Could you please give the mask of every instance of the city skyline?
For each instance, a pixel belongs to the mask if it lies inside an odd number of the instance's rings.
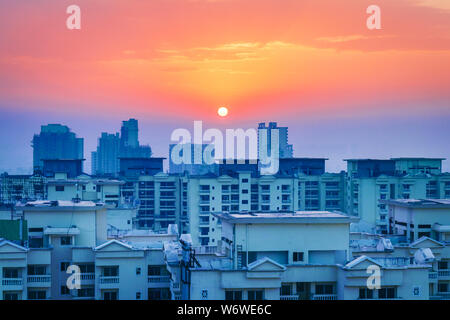
[[[295,126],[296,121],[289,121],[278,122],[279,126],[289,126],[289,143],[294,145],[294,157],[327,157],[327,172],[338,172],[347,168],[343,159],[350,158],[376,158],[387,159],[393,157],[437,157],[450,158],[443,150],[450,148],[450,142],[445,138],[450,132],[445,118],[437,119],[432,123],[419,118],[394,117],[392,122],[404,130],[398,130],[398,137],[393,137],[386,141],[384,136],[374,136],[372,132],[387,131],[397,131],[391,124],[384,119],[374,123],[369,117],[364,121],[357,121],[353,125],[360,128],[364,128],[365,132],[356,128],[352,130],[345,130],[339,129],[339,123],[325,122],[319,118],[310,123],[304,123],[301,128]],[[0,128],[0,132],[3,136],[17,129],[18,124],[24,128],[9,140],[2,140],[3,150],[10,150],[17,157],[0,157],[0,169],[5,170],[11,174],[18,173],[32,173],[32,147],[14,148],[17,144],[27,146],[26,142],[32,140],[33,135],[39,132],[41,125],[52,123],[58,123],[59,119],[67,119],[59,122],[67,126],[79,137],[84,139],[84,172],[91,173],[91,152],[97,149],[97,141],[102,132],[117,132],[120,128],[120,123],[128,117],[113,119],[94,119],[98,123],[105,123],[100,127],[90,126],[89,130],[83,131],[86,123],[86,118],[76,118],[56,114],[52,117],[44,116],[52,121],[40,123],[41,119],[34,117],[17,119],[11,124],[12,119]],[[151,147],[153,156],[168,158],[170,135],[173,129],[178,128],[179,123],[168,120],[158,123],[146,122],[138,119],[141,124],[139,133],[141,144],[147,144]],[[258,121],[251,121],[232,128],[257,128]],[[443,163],[443,171],[450,171],[450,161],[446,159]],[[192,130],[193,122],[186,121],[185,129]],[[358,142],[370,138],[370,144]],[[164,164],[167,171],[169,166],[168,159]],[[415,132],[405,130],[414,126]],[[216,126],[223,130],[230,127]],[[205,126],[212,127],[208,122]],[[351,123],[356,120],[349,119]],[[322,122],[322,126],[316,125]],[[404,139],[402,143],[397,142]]]

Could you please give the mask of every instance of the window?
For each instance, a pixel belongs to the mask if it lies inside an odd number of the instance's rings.
[[[315,289],[315,293],[318,294],[332,294],[334,293],[333,286],[332,284],[316,284]]]
[[[248,183],[249,180],[247,178],[243,178],[245,179],[242,179],[242,183]]]
[[[60,245],[62,246],[67,245],[71,245],[72,243],[72,237],[68,236],[64,236],[60,238]]]
[[[28,293],[28,299],[31,300],[42,300],[46,299],[46,291],[42,290],[29,290]]]
[[[263,290],[249,290],[248,293],[248,300],[263,300]]]
[[[360,288],[359,291],[359,298],[357,299],[373,299],[373,290],[371,290],[367,288]]]
[[[64,186],[56,185],[55,187],[55,191],[59,192],[63,192],[64,190]]]
[[[280,289],[280,295],[284,296],[287,295],[292,295],[292,286],[289,284],[282,284],[281,288]]]
[[[103,300],[117,300],[117,292],[115,291],[105,291],[103,294]]]
[[[141,269],[142,268],[138,267],[136,269],[136,275],[141,275]]]
[[[114,277],[118,276],[119,271],[119,267],[117,266],[106,266],[108,267],[103,267],[103,272],[102,276],[107,277]]]
[[[396,291],[395,288],[382,288],[378,290],[378,298],[381,299],[391,299],[395,298],[396,294],[395,295]]]
[[[27,270],[27,274],[30,275],[45,275],[46,273],[46,268],[45,266],[35,265],[28,265]]]
[[[12,293],[4,292],[3,295],[3,300],[19,300],[19,294],[17,293]]]
[[[82,288],[77,290],[78,297],[93,297],[95,296],[94,287],[88,287],[86,288]]]
[[[94,264],[80,264],[79,266],[80,268],[80,272],[83,273],[95,273],[95,268]]]
[[[242,300],[242,291],[238,290],[227,290],[225,293],[225,300]]]
[[[448,292],[448,283],[439,283],[438,286],[438,292],[444,292],[444,293]]]
[[[19,277],[19,269],[15,268],[3,268],[3,278],[14,279],[20,278]]]
[[[71,262],[61,262],[60,267],[60,271],[65,272],[66,272],[68,267],[69,267],[70,263]]]
[[[447,270],[448,268],[448,261],[438,261],[438,269],[441,270]]]
[[[157,276],[161,275],[161,267],[157,266],[148,266],[148,275],[151,276]]]
[[[299,262],[304,261],[304,253],[302,252],[293,252],[293,261],[295,262]]]
[[[60,294],[63,295],[69,295],[70,293],[70,289],[69,291],[68,287],[63,285],[64,286],[61,286],[60,290]]]
[[[136,292],[136,300],[140,300],[141,298],[141,293],[140,292]]]

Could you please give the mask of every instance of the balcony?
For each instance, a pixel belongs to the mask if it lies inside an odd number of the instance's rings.
[[[27,278],[27,283],[29,287],[41,287],[45,286],[46,287],[51,285],[51,275],[29,275]]]
[[[81,284],[84,285],[89,284],[93,284],[95,280],[95,273],[81,273],[80,276]]]
[[[450,270],[438,270],[438,276],[439,280],[450,280]]]
[[[148,276],[148,283],[161,283],[168,284],[170,281],[170,276]]]
[[[337,300],[337,295],[335,294],[317,294],[313,295],[313,300]]]
[[[436,281],[437,281],[438,273],[439,272],[431,271],[429,273],[429,280]]]
[[[119,283],[119,277],[117,276],[100,276],[99,280],[100,282],[100,284],[115,284]]]
[[[7,286],[11,287],[18,286],[22,286],[23,284],[23,279],[21,278],[4,278],[2,281],[2,286]]]
[[[180,291],[180,283],[178,282],[172,282],[171,281],[170,286],[171,291],[175,293],[176,294],[178,294]]]
[[[436,296],[430,296],[430,300],[450,300],[450,292],[438,292]]]
[[[280,295],[280,300],[299,300],[299,296],[297,295]]]

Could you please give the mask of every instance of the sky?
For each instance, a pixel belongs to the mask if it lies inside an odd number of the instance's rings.
[[[294,144],[294,156],[328,157],[328,171],[345,170],[344,158],[385,158],[403,156],[450,157],[449,127],[450,111],[450,0],[221,0],[69,0],[45,0],[23,1],[4,0],[0,4],[0,170],[14,172],[31,170],[32,162],[31,136],[47,123],[63,123],[85,139],[86,172],[90,167],[90,152],[94,150],[101,132],[118,132],[122,121],[132,117],[139,119],[141,144],[150,144],[156,156],[167,156],[171,132],[176,128],[192,128],[194,120],[202,120],[206,126],[223,129],[256,127],[258,122],[278,121],[280,125],[289,126],[289,141]],[[66,7],[75,3],[81,8],[81,30],[68,30]],[[381,30],[369,30],[366,25],[368,5],[377,4],[381,10]],[[223,119],[216,115],[219,106],[227,106],[230,114]],[[450,164],[446,160],[443,168],[450,172]]]

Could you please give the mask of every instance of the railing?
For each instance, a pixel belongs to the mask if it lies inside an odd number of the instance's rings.
[[[119,283],[119,277],[117,276],[100,276],[100,278],[99,279],[101,284],[110,284]]]
[[[196,254],[215,254],[218,250],[217,251],[217,246],[200,246],[198,247],[193,247],[193,251],[194,250]]]
[[[23,279],[21,278],[7,278],[2,280],[2,285],[5,286],[19,286],[23,284]]]
[[[29,275],[27,278],[27,282],[30,283],[43,283],[50,282],[51,280],[51,275]]]
[[[178,282],[172,282],[172,288],[175,289],[179,289],[180,287],[180,283]]]
[[[95,273],[81,273],[80,276],[80,280],[94,280],[95,278]]]
[[[437,279],[438,273],[436,272],[429,272],[429,279]]]
[[[151,283],[166,283],[170,282],[170,276],[148,276],[148,282]]]
[[[335,294],[315,294],[317,295],[313,295],[313,300],[337,300],[337,295]]]
[[[449,300],[450,298],[450,292],[438,292],[437,294],[440,298],[442,300]]]
[[[440,270],[442,271],[438,271],[438,276],[441,277],[450,277],[450,270]]]
[[[182,298],[181,294],[178,294],[174,295],[174,300],[181,300]]]
[[[280,300],[299,300],[299,296],[297,295],[280,295]]]

